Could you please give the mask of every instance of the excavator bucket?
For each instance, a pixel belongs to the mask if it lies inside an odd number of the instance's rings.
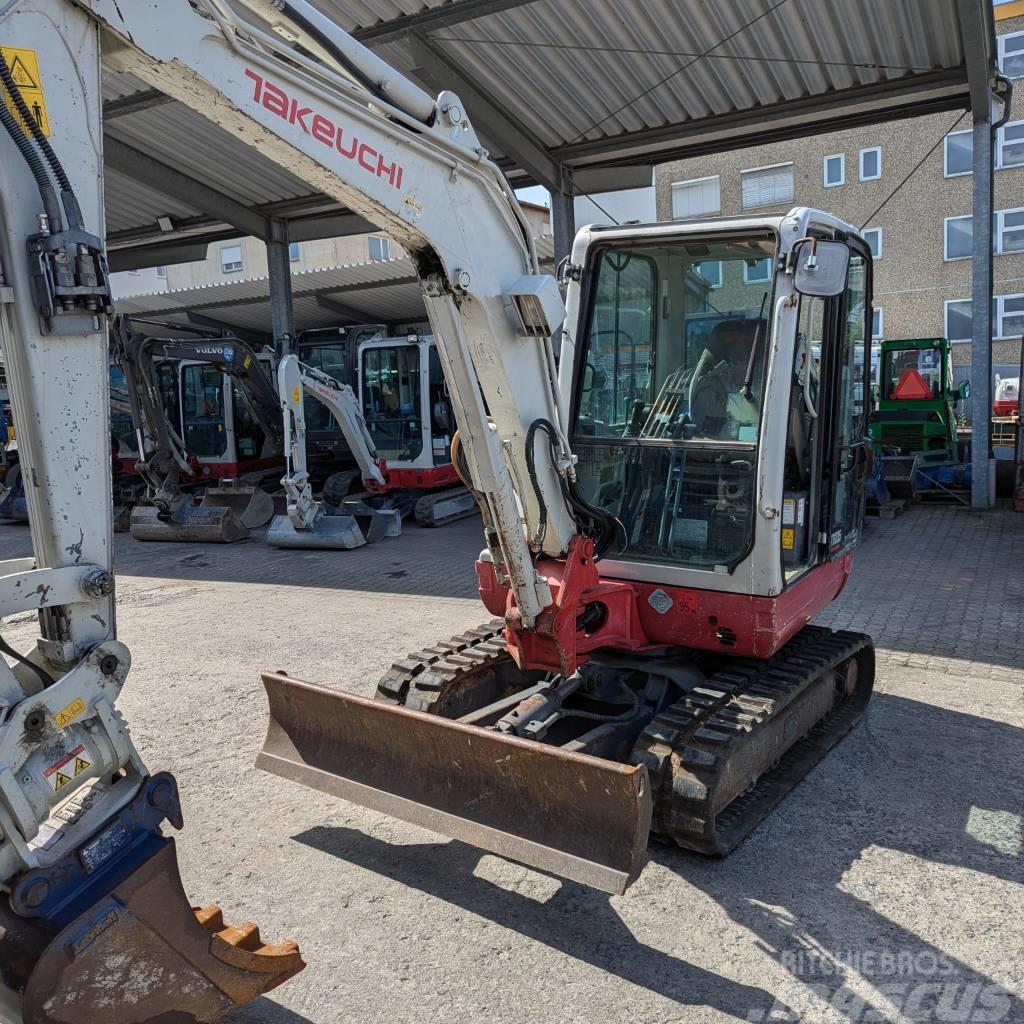
[[[274,516],[266,535],[267,544],[279,548],[330,549],[351,549],[389,537],[398,537],[401,533],[401,517],[397,510],[384,510],[379,512],[375,511],[366,517],[349,515],[321,515],[311,529],[297,529],[287,515]]]
[[[914,481],[917,470],[917,456],[884,456],[883,461],[883,468],[885,484],[891,498],[909,500],[913,498],[915,492]]]
[[[188,509],[177,518],[162,517],[156,507],[139,505],[132,510],[130,521],[130,533],[135,540],[148,541],[194,543],[231,543],[246,539],[250,532],[232,508],[224,507],[196,506]]]
[[[0,1019],[13,1019],[20,1013],[21,1024],[80,1024],[101,1020],[108,1024],[194,1024],[219,1020],[224,1014],[280,985],[305,967],[296,944],[289,940],[276,944],[264,944],[255,925],[225,926],[219,908],[192,909],[183,891],[173,840],[163,839],[155,852],[103,897],[53,932],[27,918],[15,915],[5,900],[0,910],[0,956],[8,1005],[6,1014],[0,993]]]
[[[257,766],[274,774],[472,844],[508,858],[613,893],[622,893],[638,875],[644,860],[653,806],[645,768],[589,756],[374,700],[268,673],[261,676],[270,702],[269,730]]]
[[[230,480],[222,480],[218,486],[206,489],[200,508],[207,509],[228,509],[235,515],[240,523],[248,530],[259,528],[268,524],[274,515],[274,501],[271,495],[257,487],[241,486]]]

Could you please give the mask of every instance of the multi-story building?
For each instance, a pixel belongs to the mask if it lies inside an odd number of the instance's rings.
[[[972,136],[969,115],[948,112],[663,164],[655,171],[657,209],[659,220],[784,211],[798,204],[825,209],[862,228],[875,256],[873,336],[877,339],[946,336],[951,340],[958,379],[969,376],[971,341]],[[1008,122],[997,133],[994,176],[993,369],[1000,376],[1016,376],[1024,328],[1024,1],[1015,0],[995,6],[1000,68],[1016,84]],[[712,267],[703,272],[714,287],[742,293],[744,285],[756,286],[763,268],[749,267],[749,281],[723,282]]]

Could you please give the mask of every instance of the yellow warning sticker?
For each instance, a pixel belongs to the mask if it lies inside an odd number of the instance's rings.
[[[300,404],[301,400],[301,396],[300,389],[298,386],[293,387],[292,400],[292,404],[296,406]]]
[[[4,46],[0,48],[30,115],[46,136],[51,136],[51,131],[36,53],[34,50]],[[11,113],[16,116],[23,128],[29,128],[25,118],[7,91],[3,90],[4,101]]]
[[[55,792],[59,792],[76,777],[91,767],[91,763],[84,759],[85,747],[80,744],[75,748],[45,770],[43,775]]]
[[[56,714],[55,719],[58,728],[63,729],[86,710],[84,699],[78,698]]]
[[[793,550],[794,546],[794,530],[791,528],[782,528],[782,547],[787,550]]]

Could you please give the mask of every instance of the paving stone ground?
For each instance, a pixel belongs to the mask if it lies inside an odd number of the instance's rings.
[[[178,844],[186,887],[197,904],[219,900],[232,920],[256,919],[268,935],[298,938],[310,966],[284,987],[233,1016],[237,1024],[453,1022],[644,1024],[738,1021],[1024,1021],[1024,969],[1020,956],[1024,900],[1024,643],[1024,517],[1006,509],[980,516],[956,509],[916,507],[892,522],[870,521],[847,589],[820,621],[873,634],[880,655],[877,690],[864,725],[840,745],[734,855],[718,862],[655,846],[641,878],[624,896],[611,898],[260,773],[252,767],[267,721],[258,670],[270,668],[366,694],[391,659],[485,619],[476,596],[471,563],[482,542],[474,520],[345,553],[281,552],[256,542],[198,548],[117,540],[120,636],[132,650],[133,666],[120,703],[148,765],[176,771],[188,822]],[[26,528],[0,524],[0,559],[30,553]],[[3,622],[4,639],[24,647],[36,630],[31,614]]]

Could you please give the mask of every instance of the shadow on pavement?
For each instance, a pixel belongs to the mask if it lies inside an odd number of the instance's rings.
[[[771,1008],[775,997],[761,988],[737,984],[637,941],[614,909],[607,895],[567,881],[544,903],[503,888],[474,874],[482,852],[459,841],[397,846],[347,827],[315,827],[295,837],[299,842],[395,880],[485,918],[576,959],[684,1005],[707,1005],[743,1021],[751,1010]]]
[[[954,904],[934,895],[924,908],[929,929],[950,936],[941,949],[847,890],[878,887],[877,868],[859,863],[874,850],[897,850],[927,862],[965,868],[1007,881],[1024,882],[1019,772],[1024,760],[1024,729],[899,697],[879,693],[866,720],[738,851],[722,862],[652,843],[651,859],[686,879],[720,904],[734,921],[757,936],[756,947],[779,960],[794,979],[773,992],[735,982],[637,942],[604,894],[567,882],[543,904],[474,875],[482,852],[460,842],[397,846],[346,827],[316,827],[296,836],[296,840],[470,911],[566,954],[685,1005],[707,1005],[741,1020],[782,1020],[814,990],[838,1015],[852,1021],[891,1019],[892,1006],[870,992],[885,991],[898,1006],[917,999],[924,1019],[971,1020],[974,1006],[990,1020],[1024,1020],[1024,1003],[971,965],[948,951],[962,946]],[[895,898],[908,913],[920,912],[918,903],[900,900],[900,881],[886,879],[878,903]],[[808,1016],[789,1016],[789,1020],[817,1020],[822,1003],[813,1001]],[[846,987],[857,978],[856,992]]]

